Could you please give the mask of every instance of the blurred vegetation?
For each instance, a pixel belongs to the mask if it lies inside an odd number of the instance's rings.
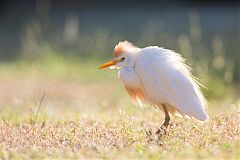
[[[89,159],[93,158],[110,159],[176,159],[183,159],[187,157],[191,159],[239,159],[240,111],[240,60],[239,5],[213,5],[215,1],[181,1],[174,0],[170,2],[156,1],[157,5],[144,0],[123,1],[115,2],[94,1],[54,0],[14,0],[10,1],[4,0],[0,2],[0,158],[5,159],[38,159],[48,158]],[[152,107],[141,109],[134,107],[124,88],[118,80],[116,70],[97,70],[98,66],[107,60],[112,58],[112,51],[117,42],[127,40],[140,47],[155,45],[174,50],[182,55],[193,69],[193,73],[205,87],[201,88],[210,102],[206,109],[210,118],[208,122],[202,123],[192,120],[173,118],[169,129],[166,134],[159,137],[153,134],[161,123],[164,117]],[[217,4],[223,3],[217,0]]]
[[[157,8],[147,9],[117,9],[114,11],[110,9],[88,9],[70,12],[66,11],[61,12],[54,10],[50,0],[34,2],[36,14],[28,16],[21,23],[21,28],[18,37],[20,42],[19,46],[12,44],[8,44],[9,49],[16,47],[17,48],[13,54],[5,54],[6,48],[0,47],[1,62],[3,66],[8,64],[24,70],[37,69],[54,74],[61,74],[65,76],[73,75],[79,72],[79,63],[84,63],[87,65],[81,70],[86,70],[92,73],[93,77],[97,71],[95,68],[103,61],[111,58],[114,46],[118,41],[125,40],[129,40],[139,47],[143,47],[151,45],[156,45],[171,49],[181,53],[193,69],[194,74],[208,89],[203,89],[209,98],[220,98],[230,94],[237,97],[239,94],[240,74],[239,33],[237,13],[237,7],[206,7],[194,9],[190,7],[180,7],[169,9],[164,9],[158,10]],[[2,32],[4,36],[9,35]],[[5,61],[8,59],[13,59],[10,61]],[[93,67],[88,68],[89,65]]]

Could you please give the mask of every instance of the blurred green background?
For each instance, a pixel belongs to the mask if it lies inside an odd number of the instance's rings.
[[[60,159],[89,159],[98,157],[102,159],[157,159],[213,159],[239,159],[240,111],[240,6],[238,1],[174,0],[163,1],[135,0],[110,1],[54,0],[0,0],[0,158],[5,159],[41,159],[45,158]],[[151,107],[143,109],[134,106],[117,76],[117,71],[107,69],[99,70],[98,66],[107,60],[111,59],[114,46],[120,41],[128,40],[141,48],[152,45],[157,45],[181,53],[193,70],[193,73],[204,86],[202,90],[209,102],[206,110],[210,118],[206,124],[191,120],[172,118],[170,127],[167,134],[153,141],[149,133],[154,133],[163,121],[165,116]]]
[[[151,45],[155,45],[174,50],[182,54],[193,69],[194,75],[199,77],[199,81],[205,85],[207,89],[203,89],[208,99],[218,99],[230,96],[237,98],[239,94],[240,74],[240,32],[239,3],[232,1],[213,1],[209,2],[205,1],[149,1],[142,0],[138,1],[123,1],[119,2],[105,1],[86,1],[40,0],[6,1],[2,0],[0,4],[0,54],[1,76],[9,74],[12,75],[28,73],[55,75],[74,80],[99,81],[107,79],[114,80],[115,73],[104,71],[98,71],[97,66],[106,60],[111,58],[113,49],[115,45],[118,41],[127,40],[140,47],[145,47]]]

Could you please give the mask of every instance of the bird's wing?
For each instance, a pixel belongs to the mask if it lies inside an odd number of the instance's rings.
[[[208,116],[204,110],[205,105],[205,101],[203,96],[196,82],[192,77],[188,66],[184,62],[183,58],[179,54],[169,50],[156,47],[147,47],[141,51],[137,59],[135,67],[137,73],[142,83],[145,93],[154,105],[165,104],[172,106],[178,110],[182,115],[187,115],[195,118],[199,120],[204,121],[208,119]]]

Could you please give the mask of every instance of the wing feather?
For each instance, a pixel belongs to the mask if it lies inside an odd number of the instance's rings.
[[[202,94],[196,81],[191,74],[190,69],[185,63],[185,62],[181,55],[170,50],[165,49],[157,47],[148,47],[143,49],[142,50],[138,57],[135,68],[140,80],[141,80],[145,93],[154,105],[165,104],[173,108],[172,110],[170,109],[168,110],[172,113],[180,114],[185,117],[186,116],[193,117],[199,120],[204,121],[208,119],[208,116],[204,109],[206,105],[205,99]]]

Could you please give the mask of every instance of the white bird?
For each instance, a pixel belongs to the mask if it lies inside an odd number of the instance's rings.
[[[208,115],[205,111],[206,101],[199,87],[199,83],[194,78],[191,73],[190,67],[186,65],[185,61],[180,54],[173,51],[155,46],[150,46],[142,49],[135,46],[127,41],[117,43],[114,49],[113,60],[110,61],[100,66],[99,69],[107,67],[120,69],[118,73],[119,78],[123,83],[133,103],[140,106],[147,105],[151,105],[160,109],[165,113],[165,120],[161,127],[161,128],[166,127],[169,125],[170,118],[169,113],[177,116],[194,118],[201,121],[208,121]]]

